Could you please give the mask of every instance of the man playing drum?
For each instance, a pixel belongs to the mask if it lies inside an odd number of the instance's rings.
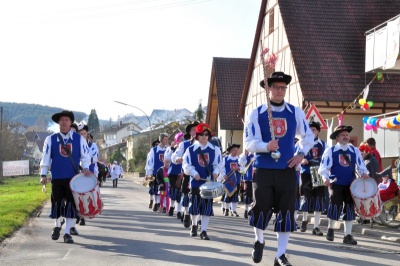
[[[60,238],[61,224],[60,217],[66,217],[66,224],[63,237],[65,243],[72,243],[74,242],[70,234],[70,230],[73,225],[73,220],[77,218],[78,214],[71,189],[69,184],[72,178],[76,175],[78,171],[77,167],[81,164],[85,176],[91,176],[89,168],[91,161],[90,152],[85,138],[70,128],[74,120],[74,114],[70,111],[63,111],[53,115],[52,120],[59,124],[60,132],[52,134],[45,139],[43,150],[43,157],[40,164],[41,168],[41,183],[46,184],[47,180],[46,175],[49,169],[51,169],[52,178],[51,211],[50,217],[55,220],[55,225],[51,237],[54,241]],[[68,147],[68,151],[64,150],[64,146]],[[68,156],[69,151],[72,157]]]
[[[364,178],[369,178],[369,173],[365,165],[359,149],[349,144],[349,133],[354,129],[350,126],[341,125],[336,127],[333,133],[330,135],[330,139],[337,141],[336,145],[325,150],[322,159],[319,170],[319,174],[323,177],[325,186],[329,186],[330,201],[327,216],[329,218],[328,229],[326,239],[330,241],[334,241],[334,232],[333,225],[334,221],[338,221],[343,212],[344,230],[344,236],[343,243],[347,244],[356,245],[357,243],[351,234],[353,220],[355,220],[355,208],[353,199],[351,194],[350,187],[355,178],[355,170]],[[335,184],[330,182],[330,177],[336,178]]]
[[[304,233],[307,229],[308,219],[308,213],[314,212],[314,228],[312,232],[313,235],[322,236],[323,234],[319,228],[321,213],[328,206],[324,206],[325,187],[322,182],[316,185],[312,183],[312,179],[320,179],[318,171],[322,155],[328,147],[328,145],[318,137],[320,130],[320,123],[313,122],[308,125],[314,134],[314,145],[301,162],[301,194],[304,198],[300,205],[299,211],[303,211],[303,216],[300,231]],[[313,171],[310,173],[310,166]]]
[[[201,230],[200,237],[205,240],[209,240],[209,238],[206,231],[210,220],[210,216],[214,216],[213,207],[213,199],[205,199],[200,196],[200,186],[204,184],[207,179],[212,180],[216,180],[223,166],[221,153],[220,149],[209,142],[211,138],[211,131],[208,125],[204,123],[201,123],[196,126],[196,142],[186,150],[183,156],[183,160],[182,167],[185,174],[190,176],[189,210],[192,222],[191,232],[190,236],[193,237],[197,236],[198,222],[199,215],[201,215]]]
[[[254,227],[255,239],[252,254],[253,261],[258,264],[262,259],[264,244],[264,231],[274,213],[277,217],[274,230],[277,235],[278,249],[273,265],[291,265],[285,255],[286,249],[291,232],[296,230],[296,222],[294,216],[297,180],[295,167],[300,164],[306,154],[313,145],[313,134],[309,127],[303,110],[288,103],[284,99],[286,94],[287,86],[291,81],[292,77],[281,72],[274,72],[267,80],[267,85],[263,80],[260,85],[267,91],[267,101],[250,112],[245,122],[245,149],[255,154],[253,185],[254,202],[249,214],[249,224]],[[296,135],[299,139],[299,150],[295,155],[295,147],[293,141]]]

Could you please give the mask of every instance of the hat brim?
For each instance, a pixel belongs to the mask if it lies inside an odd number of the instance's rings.
[[[69,117],[71,121],[71,124],[74,120],[74,116],[72,112],[59,112],[61,113],[57,113],[53,115],[51,116],[53,117],[51,117],[54,122],[58,124],[60,118],[64,116],[67,117]]]
[[[353,127],[351,126],[346,126],[348,127],[338,130],[334,131],[330,136],[330,139],[334,140],[340,132],[345,131],[347,131],[349,133],[352,131]]]
[[[275,82],[283,82],[287,85],[291,83],[292,77],[288,75],[284,75],[284,77],[282,78],[267,78],[267,84],[269,87]],[[263,88],[265,88],[265,82],[263,79],[260,83],[260,86]]]
[[[227,148],[227,151],[229,152],[232,150],[230,149],[237,148],[239,149],[241,146],[242,145],[234,144]]]

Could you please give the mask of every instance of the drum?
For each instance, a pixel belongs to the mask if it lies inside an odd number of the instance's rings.
[[[380,215],[381,209],[381,201],[378,186],[374,179],[370,178],[357,178],[351,183],[350,189],[354,202],[356,211],[362,219],[372,219]]]
[[[82,173],[81,173],[74,176],[70,182],[70,186],[74,199],[77,209],[81,217],[86,218],[94,218],[96,215],[101,214],[103,207],[103,203],[100,196],[100,191],[97,178],[94,174],[89,175],[91,176],[86,176]]]
[[[211,199],[219,197],[223,195],[224,193],[224,186],[222,183],[218,182],[207,182],[200,186],[200,196],[205,199]]]
[[[322,176],[318,174],[319,166],[311,166],[310,168],[310,172],[311,176],[312,186],[313,188],[317,187],[324,186],[324,181]]]

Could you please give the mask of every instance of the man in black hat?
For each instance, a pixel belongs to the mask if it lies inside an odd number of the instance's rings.
[[[155,184],[156,184],[155,180],[152,180],[153,181],[149,181],[148,186],[149,184],[149,193],[150,201],[148,207],[150,209],[152,209],[155,198]],[[147,173],[151,172],[148,169],[150,164],[149,159],[150,161],[150,156],[151,150],[150,150],[147,155],[146,161],[145,172]],[[152,149],[160,144],[160,141],[158,139],[152,142]],[[145,180],[150,180],[152,179],[152,176],[146,174]]]
[[[259,263],[262,259],[264,244],[264,231],[275,212],[277,218],[274,230],[277,234],[278,250],[274,261],[275,265],[290,265],[285,255],[286,249],[291,232],[296,230],[296,224],[294,215],[296,198],[297,183],[296,168],[313,145],[314,136],[308,125],[304,112],[299,108],[284,101],[287,87],[291,81],[292,77],[282,72],[274,72],[267,80],[268,89],[263,81],[259,84],[265,88],[270,100],[270,111],[268,102],[259,106],[251,112],[245,122],[245,149],[255,154],[253,182],[253,192],[254,202],[249,214],[249,224],[253,226],[256,238],[253,249],[252,256],[254,262]],[[293,141],[296,135],[299,139],[299,149],[296,155]],[[278,148],[281,156],[276,160]],[[276,137],[272,139],[271,129]]]
[[[43,150],[43,157],[40,164],[41,168],[41,183],[46,184],[46,175],[49,169],[51,169],[52,177],[52,189],[51,202],[52,204],[50,217],[55,220],[55,225],[51,236],[54,241],[60,237],[61,225],[60,217],[66,217],[64,239],[65,244],[74,242],[70,234],[76,234],[76,232],[73,233],[73,219],[77,218],[78,214],[72,193],[69,184],[71,180],[79,171],[78,167],[81,163],[85,176],[92,175],[89,169],[90,159],[89,149],[86,140],[80,135],[70,128],[74,120],[74,114],[69,111],[63,111],[53,115],[52,120],[59,124],[60,132],[52,134],[45,139]]]
[[[362,178],[369,178],[369,173],[364,163],[360,150],[349,143],[350,138],[349,133],[354,129],[350,126],[341,125],[335,128],[334,132],[330,135],[330,139],[337,141],[336,145],[325,150],[321,162],[319,170],[319,174],[323,177],[325,186],[329,187],[330,193],[330,201],[327,216],[329,218],[328,231],[326,237],[327,240],[334,241],[334,231],[333,227],[334,221],[338,221],[342,213],[344,214],[342,218],[344,222],[344,236],[343,243],[347,244],[356,245],[357,241],[351,235],[353,220],[355,220],[355,208],[353,199],[350,190],[350,186],[356,177],[355,170],[360,174]],[[336,182],[331,184],[330,178],[336,178]]]
[[[322,236],[323,234],[319,228],[320,219],[322,211],[326,208],[324,201],[326,187],[321,183],[313,182],[314,179],[321,181],[318,174],[318,170],[321,160],[321,158],[324,152],[328,147],[327,143],[322,140],[318,137],[320,130],[320,123],[313,122],[308,124],[314,135],[314,145],[301,162],[301,194],[304,198],[300,205],[299,211],[303,212],[302,224],[300,228],[301,232],[306,232],[308,221],[308,213],[314,212],[314,228],[312,231],[312,235]]]
[[[237,144],[232,144],[226,149],[229,155],[223,158],[223,163],[224,167],[221,172],[221,176],[223,177],[223,181],[225,186],[225,196],[222,202],[223,207],[225,210],[225,216],[229,216],[229,208],[231,211],[231,216],[239,217],[236,211],[239,200],[238,196],[239,194],[239,189],[241,180],[239,160],[238,152],[241,145]]]
[[[183,155],[189,146],[190,146],[194,143],[196,135],[196,126],[200,124],[198,121],[194,121],[186,126],[186,133],[184,136],[187,140],[180,143],[176,150],[171,156],[171,162],[175,164],[182,164],[183,160]],[[188,214],[189,200],[189,193],[190,191],[189,186],[190,176],[185,174],[184,175],[181,190],[182,193],[181,198],[181,202],[183,211],[183,215],[178,209],[177,212],[177,218],[180,218],[185,228],[190,228],[190,215]]]

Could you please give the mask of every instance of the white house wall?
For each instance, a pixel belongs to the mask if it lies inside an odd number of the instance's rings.
[[[275,1],[268,1],[266,9],[266,14],[262,28],[260,37],[263,43],[263,48],[270,48],[270,53],[272,52],[279,56],[275,67],[275,71],[282,71],[292,76],[292,81],[289,86],[285,99],[288,102],[296,106],[302,107],[303,96],[299,84],[296,71],[287,37],[282,21],[279,8]],[[260,57],[260,47],[258,47],[253,70],[249,91],[246,102],[245,117],[248,117],[249,112],[258,106],[266,102],[266,94],[264,89],[260,87],[259,82],[264,79],[263,68]],[[274,30],[269,36],[269,13],[273,7],[274,11]]]

